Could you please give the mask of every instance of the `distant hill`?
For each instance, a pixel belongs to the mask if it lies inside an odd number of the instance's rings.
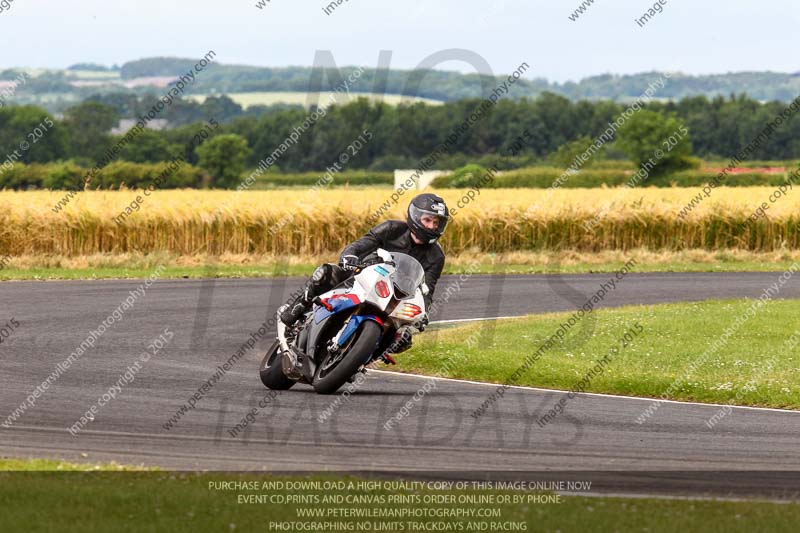
[[[752,72],[733,73],[696,76],[675,73],[657,96],[663,98],[678,99],[689,96],[705,95],[711,97],[745,93],[758,100],[779,100],[788,101],[800,95],[800,73]],[[514,95],[532,97],[548,91],[573,99],[594,99],[629,100],[642,94],[651,82],[660,77],[658,71],[628,75],[607,74],[585,78],[579,82],[556,83],[542,78],[520,80],[514,88]],[[213,86],[216,92],[263,92],[267,91],[300,92],[308,91],[312,68],[308,67],[283,67],[277,68],[213,64],[203,75],[205,85]],[[483,96],[479,75],[445,71],[430,71],[423,77],[419,89],[414,96],[446,101]],[[121,67],[120,75],[124,79],[173,75],[177,75],[191,68],[196,60],[176,58],[148,58],[126,63]],[[386,94],[413,94],[406,86],[411,70],[390,70],[386,80]],[[349,88],[352,92],[373,92],[376,85],[376,69],[367,67]],[[339,80],[324,75],[320,90],[333,90]],[[342,76],[346,77],[359,69],[350,66],[341,68]],[[496,73],[502,79],[504,73]]]
[[[104,71],[119,70],[119,67],[112,67],[110,68],[103,65],[98,64],[94,63],[80,63],[69,66],[66,70],[71,71]]]
[[[486,97],[509,73],[497,73],[497,78],[439,70],[420,72],[405,70],[377,71],[373,68],[346,66],[333,70],[312,72],[311,67],[260,67],[212,63],[186,89],[186,93],[199,99],[208,95],[239,94],[234,100],[248,100],[250,104],[304,101],[308,90],[333,91],[346,79],[351,79],[346,90],[351,94],[374,93],[387,95],[386,101],[397,103],[402,96],[445,102],[468,98]],[[178,77],[192,69],[197,59],[166,57],[152,57],[128,62],[121,66],[106,67],[92,63],[79,63],[62,70],[32,69],[19,68],[0,71],[0,81],[11,83],[25,71],[30,75],[25,83],[16,87],[14,97],[6,102],[39,105],[59,114],[69,107],[95,95],[132,94],[141,96],[161,92]],[[665,86],[655,93],[654,98],[676,100],[696,96],[717,97],[745,94],[759,101],[789,101],[800,95],[800,73],[756,72],[733,73],[696,76],[673,73]],[[627,75],[608,74],[588,77],[578,82],[557,83],[541,78],[530,79],[534,72],[532,68],[510,89],[510,98],[534,98],[547,91],[575,101],[583,99],[627,102],[643,94],[650,84],[663,76],[658,71]],[[409,78],[417,81],[417,87],[410,87]],[[260,100],[250,102],[257,93]]]

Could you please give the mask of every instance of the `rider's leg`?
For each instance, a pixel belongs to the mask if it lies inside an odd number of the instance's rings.
[[[315,270],[311,277],[304,286],[302,291],[293,301],[282,306],[279,310],[279,316],[282,322],[288,326],[293,324],[311,308],[311,303],[315,297],[331,289],[349,277],[350,272],[343,269],[337,265],[331,264],[323,264]]]

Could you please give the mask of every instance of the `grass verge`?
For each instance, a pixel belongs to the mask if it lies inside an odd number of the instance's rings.
[[[89,463],[72,463],[58,460],[42,459],[29,459],[7,458],[0,457],[0,472],[6,471],[27,472],[51,472],[55,471],[62,472],[93,472],[97,471],[114,472],[123,472],[149,470],[159,470],[150,468],[122,465],[118,464],[114,462],[101,464]]]
[[[286,256],[225,254],[220,256],[178,256],[172,253],[145,254],[96,255],[75,257],[51,256],[33,256],[11,257],[0,265],[0,280],[93,279],[145,278],[159,265],[166,265],[162,278],[185,278],[226,277],[233,278],[283,276],[308,276],[319,264],[338,260],[331,256]],[[614,272],[631,259],[637,260],[635,270],[639,272],[712,272],[785,271],[794,261],[800,261],[800,251],[785,251],[766,253],[755,253],[738,250],[717,251],[689,250],[677,252],[656,252],[641,249],[628,251],[580,252],[521,252],[492,254],[480,253],[464,253],[447,257],[444,274],[457,274],[468,272],[487,274],[503,272],[512,274]]]
[[[416,488],[394,488],[384,479],[377,488],[357,488],[363,478],[330,475],[294,476],[208,473],[141,472],[0,472],[0,529],[4,531],[46,532],[171,531],[499,531],[624,532],[629,531],[668,532],[707,532],[794,531],[800,518],[800,505],[759,502],[731,502],[708,500],[673,500],[564,496],[526,491]],[[495,510],[498,516],[489,518],[449,517],[444,514],[472,509]],[[347,516],[343,514],[406,510],[410,515],[396,518]],[[300,509],[320,511],[321,517],[299,517]],[[250,482],[256,486],[231,486],[231,482]],[[389,499],[400,496],[407,498],[404,504]],[[426,517],[410,516],[424,511],[433,514]],[[0,470],[10,463],[0,460]],[[370,529],[363,529],[364,522],[370,522]],[[437,502],[425,501],[436,496]]]
[[[585,392],[607,393],[658,398],[677,380],[671,399],[780,408],[800,409],[800,358],[796,344],[800,336],[800,300],[770,301],[744,322],[696,368],[691,367],[739,318],[745,316],[752,299],[602,309],[587,315],[567,333],[562,343],[555,342],[515,384],[572,391],[612,348],[619,350],[585,386]],[[401,371],[503,384],[523,363],[527,356],[537,351],[571,316],[570,312],[550,314],[492,322],[473,323],[419,336],[413,349],[398,358]],[[637,322],[642,329],[625,348],[620,340]],[[485,346],[482,335],[490,336]]]

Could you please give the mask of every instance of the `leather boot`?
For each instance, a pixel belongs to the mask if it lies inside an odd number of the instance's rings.
[[[283,305],[278,311],[280,320],[288,327],[292,326],[307,312],[311,309],[312,302],[308,295],[308,289],[306,289],[292,302]]]

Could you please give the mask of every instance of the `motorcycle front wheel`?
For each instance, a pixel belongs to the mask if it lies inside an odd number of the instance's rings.
[[[315,392],[322,394],[331,394],[335,392],[355,374],[361,366],[367,362],[367,357],[374,351],[382,333],[382,328],[372,320],[365,320],[355,333],[344,354],[337,360],[336,356],[329,353],[316,369],[313,385]]]

